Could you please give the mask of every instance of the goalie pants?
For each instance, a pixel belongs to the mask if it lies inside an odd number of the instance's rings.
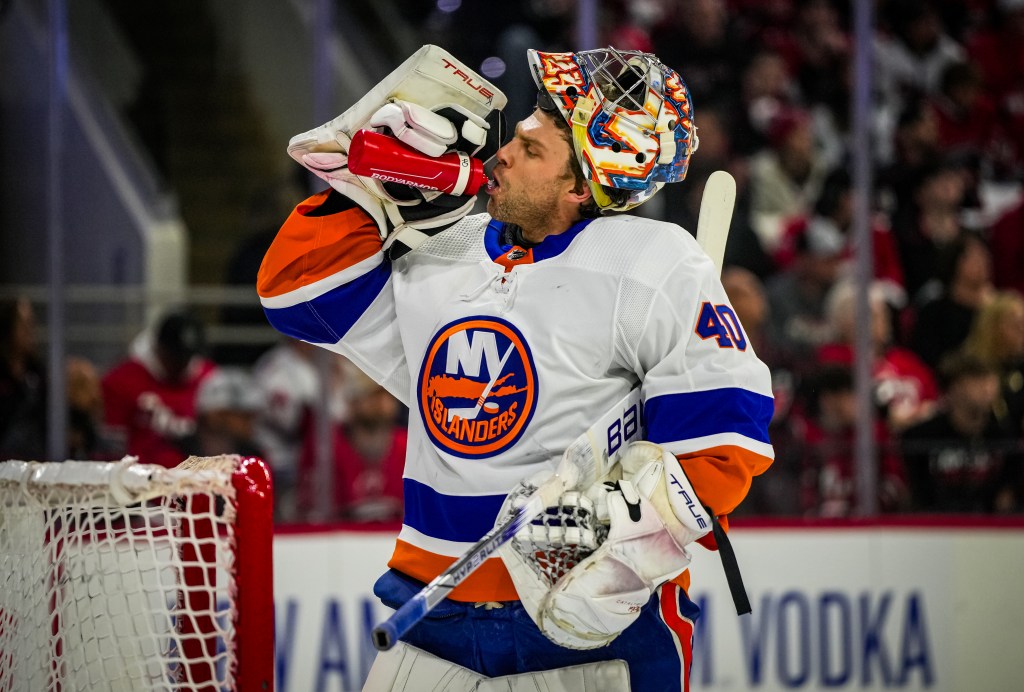
[[[659,587],[636,621],[606,647],[589,650],[573,650],[556,645],[544,636],[518,601],[502,602],[501,607],[445,600],[402,639],[411,645],[488,677],[494,677],[559,668],[597,661],[621,659],[628,665],[631,690],[687,691],[692,655],[693,627],[701,612],[679,586],[670,582]],[[377,581],[373,591],[388,607],[397,608],[420,590],[424,584],[391,569]]]

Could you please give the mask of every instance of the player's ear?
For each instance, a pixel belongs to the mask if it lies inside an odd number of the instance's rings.
[[[592,192],[589,185],[585,183],[576,185],[568,191],[567,196],[568,201],[578,204],[583,204],[593,197]]]

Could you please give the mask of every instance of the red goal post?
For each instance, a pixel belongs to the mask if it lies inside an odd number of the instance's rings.
[[[68,692],[79,690],[272,690],[274,669],[272,534],[272,486],[269,468],[258,459],[229,455],[189,459],[173,469],[139,463],[132,457],[119,462],[0,462],[0,691],[37,690]]]

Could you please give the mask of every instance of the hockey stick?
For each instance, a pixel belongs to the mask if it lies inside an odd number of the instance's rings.
[[[702,197],[696,236],[698,243],[715,264],[719,274],[721,274],[736,196],[736,182],[729,173],[719,170],[712,173],[707,180]],[[710,509],[705,507],[712,520],[713,534],[718,547],[727,581],[738,615],[752,612],[742,579],[735,554],[727,535]]]
[[[639,388],[634,388],[565,450],[554,476],[539,487],[516,513],[487,533],[448,568],[372,631],[373,646],[382,651],[389,650],[407,632],[445,598],[470,574],[479,567],[522,528],[554,504],[565,491],[575,488],[586,488],[607,472],[617,461],[620,453],[631,440],[645,438]]]
[[[720,275],[736,197],[736,184],[734,179],[727,171],[717,170],[710,175],[706,182],[701,201],[696,236],[697,241],[715,264]]]

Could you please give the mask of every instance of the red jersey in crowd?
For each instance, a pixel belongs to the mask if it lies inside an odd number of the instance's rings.
[[[332,506],[330,510],[330,518],[357,521],[400,521],[403,515],[403,473],[408,434],[405,428],[395,424],[388,435],[378,432],[380,443],[388,448],[377,458],[371,461],[354,446],[346,425],[336,425],[333,433],[334,451]],[[315,437],[312,424],[299,460],[298,509],[300,515],[308,515],[316,506],[316,466]]]
[[[934,375],[929,367],[912,351],[899,347],[890,347],[877,357],[873,364],[873,377],[877,402],[888,410],[890,422],[911,423],[919,421],[931,413],[940,394]],[[818,352],[818,359],[821,365],[837,365],[852,366],[854,361],[852,347],[847,344],[832,343],[822,346]]]
[[[124,431],[126,452],[139,457],[140,462],[157,464],[170,468],[184,460],[185,456],[176,441],[195,432],[195,399],[199,385],[216,367],[211,361],[198,357],[193,360],[181,381],[168,382],[161,377],[159,366],[144,357],[135,357],[114,367],[102,380],[106,424],[113,431]]]
[[[901,290],[905,287],[904,276],[895,239],[887,225],[874,218],[871,230],[872,238],[874,277],[880,281],[891,284],[894,289]],[[790,269],[797,255],[802,236],[807,233],[810,220],[809,216],[799,215],[785,221],[778,248],[773,254],[773,259],[779,271],[786,271]],[[848,261],[853,261],[853,244],[848,238],[845,245],[840,251],[841,258]]]
[[[828,430],[811,419],[803,419],[797,424],[805,430],[804,452],[802,462],[802,505],[806,515],[825,517],[847,517],[852,515],[858,504],[856,493],[857,480],[854,460],[855,428],[847,426],[837,430]],[[894,511],[901,508],[907,497],[906,474],[900,457],[894,448],[894,443],[882,421],[876,421],[874,432],[879,458],[878,481],[878,501],[880,511]]]

